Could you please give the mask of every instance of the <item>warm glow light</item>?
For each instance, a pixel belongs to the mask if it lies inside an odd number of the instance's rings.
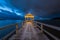
[[[25,18],[34,18],[34,16],[33,15],[29,13],[30,14],[25,15]]]

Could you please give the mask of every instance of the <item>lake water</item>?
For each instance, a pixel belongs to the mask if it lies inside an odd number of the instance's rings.
[[[20,20],[0,20],[0,28],[2,28],[6,26],[7,25],[14,24],[18,22],[20,25],[22,21]],[[9,33],[15,29],[16,29],[16,26],[14,26],[12,27],[7,29],[1,30],[0,31],[0,39]],[[18,26],[21,27],[21,25]]]

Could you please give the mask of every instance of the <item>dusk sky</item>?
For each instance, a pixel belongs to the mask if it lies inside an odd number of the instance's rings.
[[[4,19],[5,16],[9,18],[13,17],[14,19],[16,15],[16,18],[22,16],[23,16],[28,13],[30,12],[32,14],[37,17],[45,19],[46,18],[51,19],[49,18],[54,18],[58,17],[56,18],[60,17],[60,0],[1,0],[0,3],[0,16],[1,14],[0,18],[3,17]],[[4,11],[4,12],[3,13],[3,11]],[[9,15],[9,16],[8,17],[8,15]],[[9,17],[10,16],[12,17]]]

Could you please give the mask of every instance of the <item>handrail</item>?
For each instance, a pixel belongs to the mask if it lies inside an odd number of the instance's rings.
[[[57,40],[60,40],[60,39],[50,33],[44,29],[42,30],[54,39]],[[36,24],[38,23],[34,23],[34,24],[40,28],[41,29],[41,27],[39,27],[40,26]],[[39,24],[43,25],[40,23],[39,23]]]
[[[2,38],[0,39],[2,40],[6,40],[10,35],[14,33],[16,29],[12,31],[8,34]]]
[[[40,26],[35,23],[33,24],[37,26],[40,28],[42,28]]]
[[[16,22],[15,24],[11,24],[3,27],[4,28],[0,28],[0,30],[3,30],[11,27],[17,24]]]
[[[56,40],[60,40],[60,39],[50,33],[44,29],[43,30],[43,31]]]
[[[44,24],[45,26],[50,27],[59,31],[60,31],[60,27],[52,26],[53,25]]]
[[[60,27],[58,27],[46,24],[40,22],[34,21],[34,22],[45,25],[46,26],[57,30],[60,31]]]

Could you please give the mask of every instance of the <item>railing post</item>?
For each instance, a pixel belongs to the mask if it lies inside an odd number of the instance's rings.
[[[23,23],[22,21],[22,25],[23,27]]]
[[[41,24],[41,33],[43,33],[43,24]]]
[[[18,24],[16,24],[16,36],[18,36]]]

